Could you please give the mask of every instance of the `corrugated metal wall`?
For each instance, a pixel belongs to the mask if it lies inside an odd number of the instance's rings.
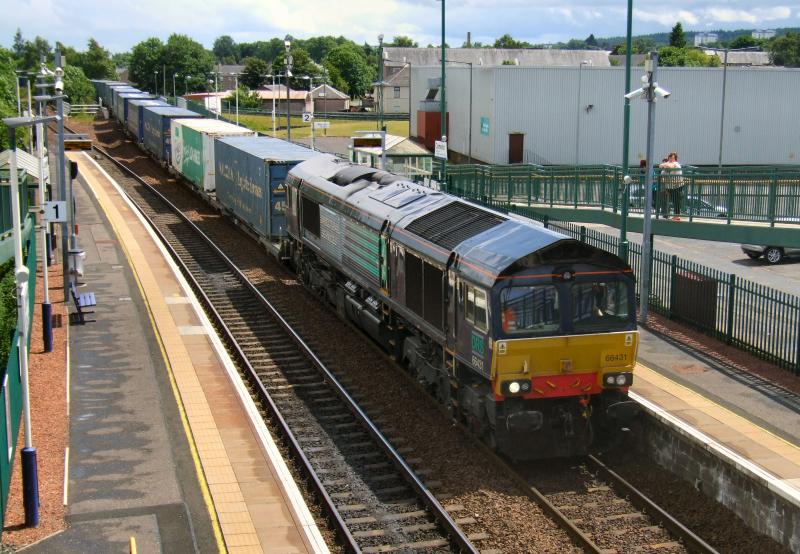
[[[525,68],[509,67],[474,67],[473,72],[472,149],[474,158],[493,163],[508,163],[508,133],[518,131],[525,133],[525,162],[548,164],[621,164],[622,149],[624,68],[574,67]],[[800,104],[797,99],[800,88],[800,70],[773,68],[729,68],[727,78],[723,164],[800,164]],[[722,68],[659,68],[657,76],[659,83],[672,92],[672,97],[657,102],[655,156],[658,162],[669,151],[678,151],[682,164],[717,164],[722,94]],[[448,66],[447,102],[450,115],[450,149],[467,155],[469,108],[469,67]],[[630,156],[632,165],[645,156],[646,145],[646,102],[636,99],[632,102]],[[437,67],[412,67],[412,108],[415,112],[428,89],[427,80],[441,75]],[[632,87],[639,86],[643,68],[633,67]],[[482,117],[485,131],[488,122],[488,136],[481,134]],[[416,117],[412,117],[412,134],[416,127]]]

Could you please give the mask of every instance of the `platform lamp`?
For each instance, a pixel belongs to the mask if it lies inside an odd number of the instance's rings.
[[[173,100],[177,105],[176,94],[176,78],[180,75],[177,73],[173,73]]]
[[[157,83],[157,78],[158,72],[156,69],[154,72],[154,94],[156,95],[158,94]]]
[[[28,298],[31,293],[28,289],[29,271],[23,260],[22,251],[22,227],[20,207],[16,143],[16,129],[20,127],[29,127],[57,120],[57,116],[35,118],[29,117],[4,118],[3,123],[7,126],[10,142],[10,189],[14,244],[16,285],[18,316],[17,328],[19,341],[17,345],[22,392],[24,419],[25,446],[21,451],[22,464],[23,498],[25,513],[25,525],[29,527],[37,527],[39,523],[39,508],[38,477],[36,451],[32,444],[28,371],[28,352],[27,348],[30,323],[28,319]]]
[[[271,115],[272,123],[272,136],[276,138],[276,103],[275,94],[276,94],[275,87],[275,77],[281,77],[281,75],[272,74],[268,74],[264,77],[271,78],[272,82],[271,96],[272,98],[272,111]]]
[[[184,78],[184,93],[185,95],[188,94],[188,81],[191,77],[191,75],[185,75]]]
[[[290,89],[291,84],[290,80],[293,75],[291,69],[292,69],[293,61],[291,54],[291,42],[287,36],[284,42],[285,50],[285,64],[286,68],[285,75],[286,79],[287,95],[287,141],[291,143],[291,112]]]

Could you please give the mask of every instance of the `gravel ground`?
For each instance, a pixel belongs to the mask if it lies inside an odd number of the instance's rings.
[[[369,394],[371,405],[380,407],[381,414],[395,414],[394,428],[401,431],[407,445],[414,449],[410,457],[420,458],[450,496],[446,503],[462,504],[492,537],[480,547],[501,549],[506,552],[562,552],[575,550],[566,537],[511,481],[497,474],[495,467],[458,429],[451,426],[436,408],[414,388],[397,378],[397,370],[356,332],[342,332],[343,323],[306,291],[253,241],[244,240],[234,226],[203,203],[200,198],[170,178],[130,143],[124,144],[108,123],[99,123],[97,139],[107,147],[117,147],[115,154],[127,158],[136,172],[155,185],[207,232],[220,241],[221,245],[264,292],[279,297],[282,308],[289,310],[295,319],[310,322],[301,330],[312,345],[322,350],[322,358],[340,372],[346,374],[350,382]],[[690,487],[684,487],[676,497],[681,499],[674,511],[695,507],[698,514],[705,514],[710,528],[705,540],[711,540],[723,551],[738,551],[751,535],[740,520]],[[787,372],[760,361],[737,350],[722,348],[718,342],[654,316],[647,323],[657,330],[745,368],[755,367],[763,376],[774,375],[780,384],[800,391],[798,383],[785,380]],[[644,456],[638,455],[615,468],[637,485],[668,497],[679,481],[665,471],[655,472]],[[781,551],[759,542],[757,549],[767,552]],[[331,330],[335,330],[335,340],[331,340]],[[659,495],[657,501],[667,505]],[[713,512],[717,517],[707,518]]]
[[[26,528],[22,493],[20,452],[24,445],[24,430],[21,418],[17,449],[18,453],[15,457],[2,537],[3,545],[13,549],[31,544],[66,528],[63,503],[64,459],[68,436],[68,417],[66,411],[66,350],[68,318],[63,296],[61,265],[50,266],[49,278],[50,298],[54,319],[62,323],[53,327],[53,351],[47,354],[43,352],[42,323],[40,307],[43,295],[42,275],[40,270],[37,277],[36,298],[30,349],[29,368],[30,402],[32,407],[31,426],[33,432],[32,443],[37,452],[40,510],[40,525],[35,528]]]

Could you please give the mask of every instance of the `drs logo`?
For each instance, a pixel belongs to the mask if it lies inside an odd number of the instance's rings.
[[[482,357],[485,355],[485,341],[484,336],[477,333],[473,332],[471,336],[471,348],[473,353],[478,355]]]

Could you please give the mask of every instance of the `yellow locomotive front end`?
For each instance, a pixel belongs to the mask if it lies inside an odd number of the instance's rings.
[[[499,284],[495,292],[495,339],[492,350],[491,369],[492,394],[497,407],[496,436],[500,449],[519,459],[577,455],[586,453],[596,434],[603,430],[616,431],[637,407],[627,399],[627,391],[632,383],[639,338],[635,318],[634,282],[628,270],[592,271],[569,270],[535,275],[516,275]]]

